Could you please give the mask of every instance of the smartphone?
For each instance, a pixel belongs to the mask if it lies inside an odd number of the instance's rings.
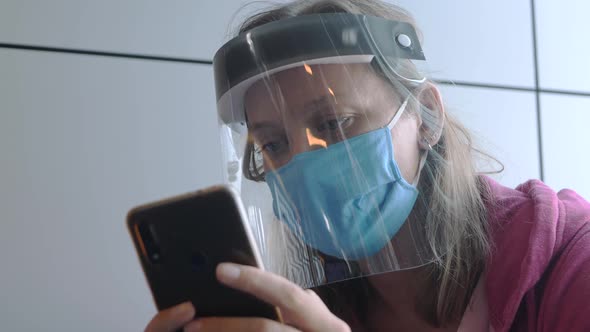
[[[250,230],[240,198],[234,190],[227,186],[217,186],[151,203],[133,208],[127,215],[127,225],[141,264],[158,310],[162,310],[190,300],[196,309],[196,317],[205,317],[209,316],[262,317],[280,321],[280,315],[277,308],[248,294],[225,286],[218,282],[215,275],[216,266],[222,262],[231,262],[263,268],[262,262]]]

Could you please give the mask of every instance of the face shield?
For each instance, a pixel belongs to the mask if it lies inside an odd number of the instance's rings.
[[[359,277],[414,268],[432,262],[437,251],[430,247],[425,232],[424,218],[415,213],[416,202],[424,199],[416,184],[427,153],[420,153],[416,176],[405,180],[395,154],[392,133],[403,117],[421,106],[411,92],[426,80],[417,75],[412,61],[425,60],[416,32],[410,24],[367,16],[337,13],[300,16],[262,25],[229,41],[214,56],[214,67],[218,111],[226,179],[241,195],[266,268],[307,288]]]

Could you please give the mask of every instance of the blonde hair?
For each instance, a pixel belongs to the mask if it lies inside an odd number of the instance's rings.
[[[421,311],[425,319],[435,326],[445,326],[459,320],[468,304],[471,293],[484,269],[490,246],[488,240],[487,217],[484,201],[490,196],[485,181],[477,174],[474,163],[474,153],[479,151],[475,149],[470,134],[466,128],[450,115],[440,110],[430,110],[421,104],[414,98],[411,109],[423,119],[444,116],[443,127],[438,129],[441,133],[440,138],[430,151],[418,185],[421,194],[412,214],[412,218],[421,218],[425,220],[427,240],[436,258],[425,276],[431,287],[424,291]],[[415,21],[408,12],[399,7],[376,0],[300,0],[280,5],[251,17],[244,22],[238,31],[242,33],[264,24],[285,18],[310,14],[343,12],[381,17],[411,23],[417,30]],[[244,173],[246,178],[256,181],[263,181],[264,174],[260,160],[256,155],[254,146],[250,141],[246,147],[244,162]],[[403,91],[416,96],[425,85],[417,86],[413,83],[395,78],[382,68],[377,68],[384,78],[395,87],[396,91]],[[416,77],[421,75],[410,61],[404,61],[402,71]],[[426,300],[432,298],[432,293],[436,294],[433,300]]]

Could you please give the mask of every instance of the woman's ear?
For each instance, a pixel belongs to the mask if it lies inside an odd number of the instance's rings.
[[[432,82],[426,82],[418,91],[415,96],[419,104],[420,127],[419,132],[420,135],[419,144],[422,149],[430,149],[437,144],[441,137],[444,124],[445,112],[442,97],[438,88]]]

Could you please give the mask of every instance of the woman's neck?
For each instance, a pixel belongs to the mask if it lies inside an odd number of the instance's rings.
[[[372,296],[369,300],[368,313],[368,319],[371,331],[409,330],[414,331],[456,331],[460,321],[455,322],[444,328],[436,328],[435,323],[435,301],[436,295],[430,274],[430,267],[425,266],[419,268],[373,275],[367,278],[372,290]]]

